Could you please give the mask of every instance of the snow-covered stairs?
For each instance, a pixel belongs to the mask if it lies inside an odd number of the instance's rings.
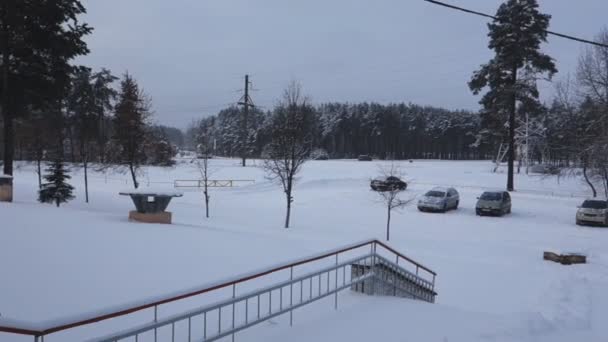
[[[420,277],[397,264],[379,255],[375,255],[372,262],[368,261],[351,265],[351,277],[356,278],[371,272],[374,275],[362,282],[357,283],[352,286],[351,290],[371,295],[393,296],[425,301],[434,304],[437,293],[434,291],[432,283]]]

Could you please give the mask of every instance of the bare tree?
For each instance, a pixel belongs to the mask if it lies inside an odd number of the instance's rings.
[[[580,58],[577,73],[577,77],[579,84],[583,90],[584,96],[588,96],[608,107],[608,49],[600,46],[594,46],[588,48]],[[599,43],[608,44],[608,29],[604,29],[596,38]]]
[[[268,178],[277,182],[281,185],[285,194],[287,207],[285,222],[285,228],[289,228],[294,184],[297,176],[303,165],[308,159],[310,154],[311,126],[313,114],[313,109],[309,104],[308,98],[302,95],[301,85],[293,80],[284,92],[282,101],[274,111],[271,123],[271,139],[265,150],[265,159],[263,163],[263,168],[266,172]]]
[[[206,218],[209,218],[209,201],[210,203],[209,184],[210,177],[214,171],[210,167],[210,162],[209,162],[211,151],[211,147],[207,137],[206,136],[202,136],[197,139],[201,142],[198,146],[198,151],[202,154],[202,158],[196,158],[196,162],[201,176],[201,180],[203,188],[203,192],[205,200]]]
[[[380,197],[380,201],[385,207],[387,211],[386,236],[386,240],[390,242],[390,227],[392,211],[401,209],[405,207],[415,199],[413,196],[406,199],[401,199],[400,195],[403,190],[395,186],[389,186],[383,191],[377,191]],[[404,173],[397,163],[393,162],[389,165],[385,166],[380,166],[379,169],[382,178],[386,180],[391,177],[402,178],[404,177]]]
[[[581,160],[585,180],[592,189],[595,198],[596,192],[593,182],[599,183],[604,188],[604,192],[608,197],[608,160],[607,156],[608,150],[608,48],[595,46],[587,49],[580,59],[577,71],[577,79],[581,97],[585,99],[581,104],[580,108],[586,128],[585,132],[576,134],[582,137],[584,143],[579,145],[578,155]],[[608,29],[604,29],[597,37],[598,42],[608,44]]]

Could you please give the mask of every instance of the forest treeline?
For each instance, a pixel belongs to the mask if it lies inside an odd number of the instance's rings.
[[[362,103],[358,104],[338,103],[329,103],[315,106],[308,128],[310,136],[311,151],[322,149],[331,158],[354,158],[363,154],[370,155],[382,159],[447,159],[454,160],[489,159],[495,157],[493,145],[478,141],[480,118],[478,113],[463,110],[455,111],[434,107],[411,104],[394,104]],[[230,107],[221,111],[216,115],[202,119],[187,130],[190,137],[205,136],[214,142],[213,153],[221,156],[234,157],[240,156],[244,141],[248,156],[253,157],[262,157],[263,150],[270,140],[272,112],[254,110],[248,114],[246,139],[242,139],[242,108]]]

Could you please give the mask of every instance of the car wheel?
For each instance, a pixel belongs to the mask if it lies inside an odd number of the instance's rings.
[[[444,205],[442,211],[441,209],[442,213],[446,213],[448,210],[447,203],[444,203]]]
[[[458,209],[459,203],[459,201],[456,201],[454,208],[455,210]]]
[[[582,222],[580,220],[576,219],[576,225],[581,226],[582,224]]]

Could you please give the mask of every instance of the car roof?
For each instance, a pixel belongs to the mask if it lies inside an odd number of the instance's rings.
[[[432,191],[439,191],[446,192],[452,188],[442,187],[435,187],[430,190]]]

